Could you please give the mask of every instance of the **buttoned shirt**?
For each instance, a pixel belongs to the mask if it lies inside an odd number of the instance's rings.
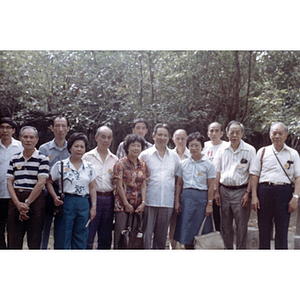
[[[149,177],[147,181],[146,206],[165,207],[174,208],[175,184],[175,176],[177,172],[180,162],[179,156],[167,147],[163,158],[160,157],[158,151],[155,146],[154,146],[142,152],[141,153],[139,158],[146,163],[148,169]]]
[[[14,180],[14,187],[17,188],[28,189],[32,190],[36,184],[39,178],[49,178],[49,158],[45,155],[40,152],[36,149],[35,150],[31,157],[27,161],[23,155],[23,151],[20,153],[13,155],[8,168],[6,177]]]
[[[202,150],[202,154],[203,154],[212,162],[219,148],[229,143],[225,141],[221,141],[221,143],[217,145],[213,145],[211,141],[206,141],[204,145],[204,149]]]
[[[115,164],[118,159],[116,155],[112,154],[110,150],[108,148],[108,153],[105,159],[104,164],[98,152],[97,147],[92,150],[84,154],[83,159],[90,162],[94,167],[96,171],[97,176],[95,182],[96,180],[96,190],[99,192],[109,192],[113,191],[114,187],[112,179],[113,173],[113,168]]]
[[[229,143],[223,147],[220,148],[217,152],[213,162],[215,166],[216,172],[220,172],[220,183],[227,186],[239,186],[247,184],[249,179],[249,170],[255,158],[256,152],[255,148],[242,140],[241,140],[238,148],[234,151],[231,146],[231,143]]]
[[[63,148],[60,148],[56,145],[55,140],[54,138],[53,140],[44,144],[40,146],[39,151],[48,156],[49,158],[49,162],[50,170],[57,161],[60,161],[70,157],[70,154],[67,148],[67,141],[65,141]]]
[[[7,179],[6,177],[7,171],[12,155],[23,151],[23,147],[20,141],[16,140],[13,137],[11,143],[7,148],[5,147],[0,138],[0,199],[6,199],[10,198],[9,191],[8,193],[7,186]]]
[[[201,190],[208,190],[207,179],[216,178],[216,173],[215,168],[212,162],[209,161],[209,159],[203,156],[200,160],[195,162],[193,158],[191,157],[180,162],[178,170],[176,174],[177,176],[182,178],[183,182],[183,189],[191,188]]]
[[[259,149],[256,156],[253,164],[250,169],[250,174],[252,174],[259,177],[259,183],[263,182],[284,183],[291,183],[276,158],[274,152],[277,156],[286,172],[291,180],[294,181],[294,179],[300,176],[300,160],[298,152],[284,144],[284,145],[280,152],[277,152],[273,145],[265,147],[265,151],[262,162],[262,169],[260,159],[261,159],[263,148]]]
[[[185,150],[181,158],[181,160],[187,159],[187,158],[191,157],[190,150],[186,147],[185,146]],[[177,147],[175,147],[175,148],[171,150],[171,151],[175,152],[179,157],[177,150]]]
[[[123,143],[125,142],[121,142],[118,147],[116,154],[116,156],[120,159],[126,156],[126,153],[123,147]],[[153,146],[153,145],[145,140],[145,146],[143,150],[146,150]]]
[[[92,164],[82,159],[82,163],[78,170],[74,166],[71,162],[69,157],[68,159],[63,160],[63,175],[64,193],[75,194],[83,197],[89,193],[89,183],[93,181],[96,177],[96,172]],[[53,181],[58,180],[59,184],[59,189],[61,193],[61,181],[59,180],[61,177],[61,163],[59,160],[52,168],[50,172]]]

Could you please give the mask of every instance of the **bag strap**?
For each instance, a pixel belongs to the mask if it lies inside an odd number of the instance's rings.
[[[284,168],[281,163],[274,150],[275,149],[272,149],[274,154],[282,169],[287,177],[291,183],[292,184],[293,184],[292,180],[290,178],[284,169]]]
[[[61,179],[60,177],[61,183],[61,193],[60,200],[63,200],[64,198],[64,188],[63,173],[63,161],[61,161]]]
[[[203,221],[199,230],[198,235],[202,235],[202,233],[205,223],[207,219],[207,217],[206,215]],[[216,231],[215,224],[213,216],[213,214],[211,214],[212,218],[213,227],[213,231]]]

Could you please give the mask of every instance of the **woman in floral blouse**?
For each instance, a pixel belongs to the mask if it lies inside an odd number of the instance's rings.
[[[148,172],[146,164],[144,162],[140,161],[138,157],[145,145],[145,140],[140,136],[136,134],[130,134],[125,137],[123,146],[126,156],[115,163],[114,168],[114,177],[116,185],[115,200],[115,218],[114,241],[114,249],[118,249],[118,244],[122,230],[126,227],[128,215],[130,214],[136,213],[140,215],[144,210],[145,206],[146,192],[146,181],[148,178]]]
[[[63,202],[57,194],[56,196],[52,183],[58,179],[61,192],[61,162],[59,161],[52,167],[49,178],[47,181],[47,189],[54,200],[54,204],[58,206],[63,204],[63,216],[60,218],[55,218],[54,229],[54,249],[82,249],[86,249],[88,234],[88,221],[94,219],[96,212],[96,183],[95,185],[96,172],[92,164],[82,159],[88,145],[88,138],[82,133],[73,133],[69,139],[67,147],[72,156],[63,161],[63,176],[64,192],[65,196]],[[87,195],[90,194],[91,204],[91,208]]]

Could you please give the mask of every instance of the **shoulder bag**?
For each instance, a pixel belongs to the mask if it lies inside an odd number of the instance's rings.
[[[58,218],[61,218],[63,215],[63,203],[62,205],[56,206],[55,207],[53,215]],[[61,183],[61,189],[60,200],[63,201],[64,197],[64,191],[63,174],[63,161],[61,161],[61,179],[60,177]]]
[[[223,239],[219,231],[216,231],[215,226],[214,219],[213,221],[212,219],[213,227],[213,232],[206,234],[202,234],[202,232],[207,218],[206,215],[201,225],[200,229],[198,233],[194,238],[194,248],[197,250],[221,250],[225,249]],[[213,219],[213,215],[212,218]]]

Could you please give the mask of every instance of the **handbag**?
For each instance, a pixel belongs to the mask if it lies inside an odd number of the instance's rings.
[[[128,214],[127,223],[127,227],[123,230],[122,230],[118,245],[119,250],[120,249],[143,249],[143,237],[141,221],[140,217],[138,214],[134,213],[135,214]],[[134,224],[136,224],[135,228],[133,228]],[[136,218],[136,223],[135,221]]]
[[[219,231],[216,231],[214,221],[213,219],[213,232],[206,234],[202,234],[203,229],[207,218],[207,216],[206,215],[201,225],[200,229],[198,233],[194,238],[194,249],[199,250],[216,250],[225,249],[224,242]]]
[[[53,214],[54,217],[61,218],[63,215],[63,203],[62,205],[56,206],[55,206]],[[63,201],[64,197],[63,180],[63,161],[61,161],[61,179],[60,177],[61,183],[61,189],[60,200]]]

